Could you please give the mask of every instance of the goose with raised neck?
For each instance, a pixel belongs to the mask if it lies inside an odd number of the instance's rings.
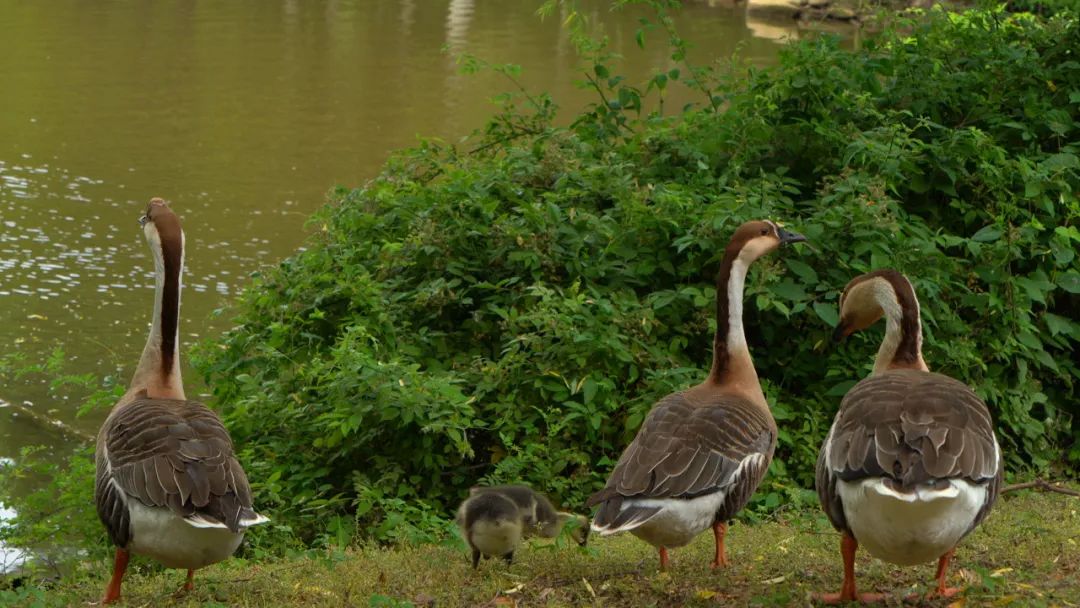
[[[113,574],[102,601],[107,604],[120,599],[121,584],[131,553],[145,555],[169,567],[188,570],[184,589],[192,589],[194,570],[228,558],[240,544],[247,528],[269,520],[254,511],[249,483],[234,455],[232,442],[218,415],[201,403],[186,400],[180,373],[179,346],[179,316],[185,241],[179,219],[163,200],[154,198],[139,220],[155,261],[155,296],[150,334],[127,392],[116,404],[98,433],[96,449],[95,505],[116,551]]]
[[[586,506],[599,505],[591,529],[605,536],[626,530],[658,548],[662,570],[668,567],[668,548],[683,546],[711,526],[717,543],[712,568],[728,564],[723,542],[728,522],[749,500],[770,464],[778,432],[760,385],[745,338],[742,312],[745,275],[753,261],[783,245],[806,240],[802,236],[785,230],[769,220],[759,220],[740,225],[725,248],[717,279],[717,328],[713,338],[713,357],[709,374],[701,384],[665,397],[653,406],[631,444],[623,452],[604,489],[590,497]]]
[[[816,485],[821,503],[831,523],[840,532],[844,577],[840,592],[818,596],[827,603],[881,600],[881,594],[856,592],[854,558],[859,545],[879,559],[906,566],[938,559],[936,583],[930,597],[950,597],[958,591],[945,585],[946,572],[957,544],[988,515],[1002,483],[1003,463],[988,408],[970,388],[955,379],[929,371],[922,355],[919,305],[911,282],[898,271],[885,269],[858,276],[846,286],[840,300],[840,319],[833,337],[840,339],[866,328],[884,316],[887,328],[870,376],[859,382],[845,395],[817,460]]]

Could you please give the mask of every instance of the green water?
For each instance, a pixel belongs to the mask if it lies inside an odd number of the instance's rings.
[[[491,97],[510,86],[496,75],[461,76],[452,53],[468,52],[491,61],[521,63],[526,86],[550,92],[568,115],[593,98],[575,86],[579,66],[558,14],[543,22],[534,14],[539,0],[191,1],[9,1],[0,3],[0,348],[38,360],[58,346],[67,353],[69,372],[130,375],[147,332],[152,296],[152,264],[136,221],[151,196],[169,198],[184,221],[188,245],[181,327],[183,343],[217,334],[228,326],[228,316],[211,317],[243,287],[250,273],[294,253],[305,237],[304,221],[334,185],[357,186],[374,175],[392,150],[413,144],[420,135],[455,140],[479,126],[492,110]],[[74,417],[80,396],[50,397],[44,377],[29,377],[0,385],[0,461],[16,457],[21,446],[43,444],[62,454],[95,432],[106,412]],[[795,33],[785,25],[747,22],[744,9],[693,2],[675,21],[695,46],[695,61],[725,58],[740,44],[742,57],[760,65],[770,63],[781,46],[769,37]],[[603,0],[580,3],[624,56],[621,72],[641,83],[655,70],[673,68],[657,34],[644,52],[633,42],[641,11],[611,13]],[[188,371],[189,398],[205,391]],[[676,92],[670,102],[681,105],[690,95]]]

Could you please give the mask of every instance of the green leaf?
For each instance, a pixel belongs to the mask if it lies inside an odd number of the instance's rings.
[[[976,232],[971,238],[973,240],[977,242],[992,242],[997,240],[1002,236],[1002,231],[994,226],[986,226]]]
[[[836,384],[825,393],[826,396],[844,396],[858,381],[856,380],[846,380]]]
[[[1040,350],[1036,352],[1036,359],[1046,367],[1056,372],[1060,371],[1056,362],[1045,350]]]
[[[1057,285],[1064,290],[1073,294],[1080,294],[1080,273],[1073,270],[1060,274],[1057,280]]]
[[[1043,313],[1043,318],[1052,336],[1063,334],[1071,336],[1075,338],[1080,337],[1080,325],[1064,317],[1051,313]]]
[[[831,327],[836,327],[839,320],[839,316],[835,305],[819,301],[815,301],[812,305],[813,310],[818,316],[820,318]]]
[[[811,284],[815,284],[819,282],[818,276],[815,270],[807,264],[793,258],[785,258],[785,263],[789,269],[801,278],[805,282]]]
[[[591,404],[597,392],[598,386],[596,382],[589,376],[585,381],[583,387],[583,397],[585,405]]]
[[[1019,342],[1028,348],[1041,350],[1043,346],[1041,341],[1033,334],[1027,330],[1021,330],[1016,333],[1016,337]]]
[[[792,301],[800,301],[808,298],[806,291],[801,285],[795,283],[789,279],[785,280],[770,287],[771,292],[785,299]]]

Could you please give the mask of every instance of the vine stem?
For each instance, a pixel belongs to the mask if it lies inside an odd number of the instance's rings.
[[[1000,491],[1003,494],[1009,492],[1025,489],[1036,489],[1064,494],[1076,497],[1080,497],[1080,491],[1079,491],[1053,484],[1040,478],[1033,481],[1026,482],[1008,485]]]

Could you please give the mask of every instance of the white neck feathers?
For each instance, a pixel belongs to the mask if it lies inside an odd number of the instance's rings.
[[[166,290],[166,283],[168,279],[162,241],[155,228],[149,227],[147,233],[155,265],[155,294],[151,329],[130,386],[131,391],[146,391],[148,397],[163,399],[186,399],[181,376],[179,352],[179,313],[184,255],[183,247],[184,237],[180,234],[179,268],[176,274],[176,289]],[[167,346],[162,326],[172,326],[172,338]],[[168,295],[173,295],[175,301],[168,304],[165,300]]]
[[[874,300],[882,309],[886,324],[885,334],[875,359],[873,374],[878,374],[897,366],[895,360],[898,351],[904,338],[904,327],[902,322],[904,311],[894,287],[887,280],[878,278],[872,281],[872,293]],[[918,354],[914,368],[929,371],[921,355],[921,344],[922,340],[920,328],[916,322],[914,336],[908,339],[915,339],[915,347]],[[920,319],[918,299],[913,299],[916,320]]]
[[[730,355],[735,356],[744,353],[749,356],[743,325],[743,300],[745,279],[749,265],[739,257],[733,261],[725,295],[728,299],[728,333],[726,337],[726,346]]]

